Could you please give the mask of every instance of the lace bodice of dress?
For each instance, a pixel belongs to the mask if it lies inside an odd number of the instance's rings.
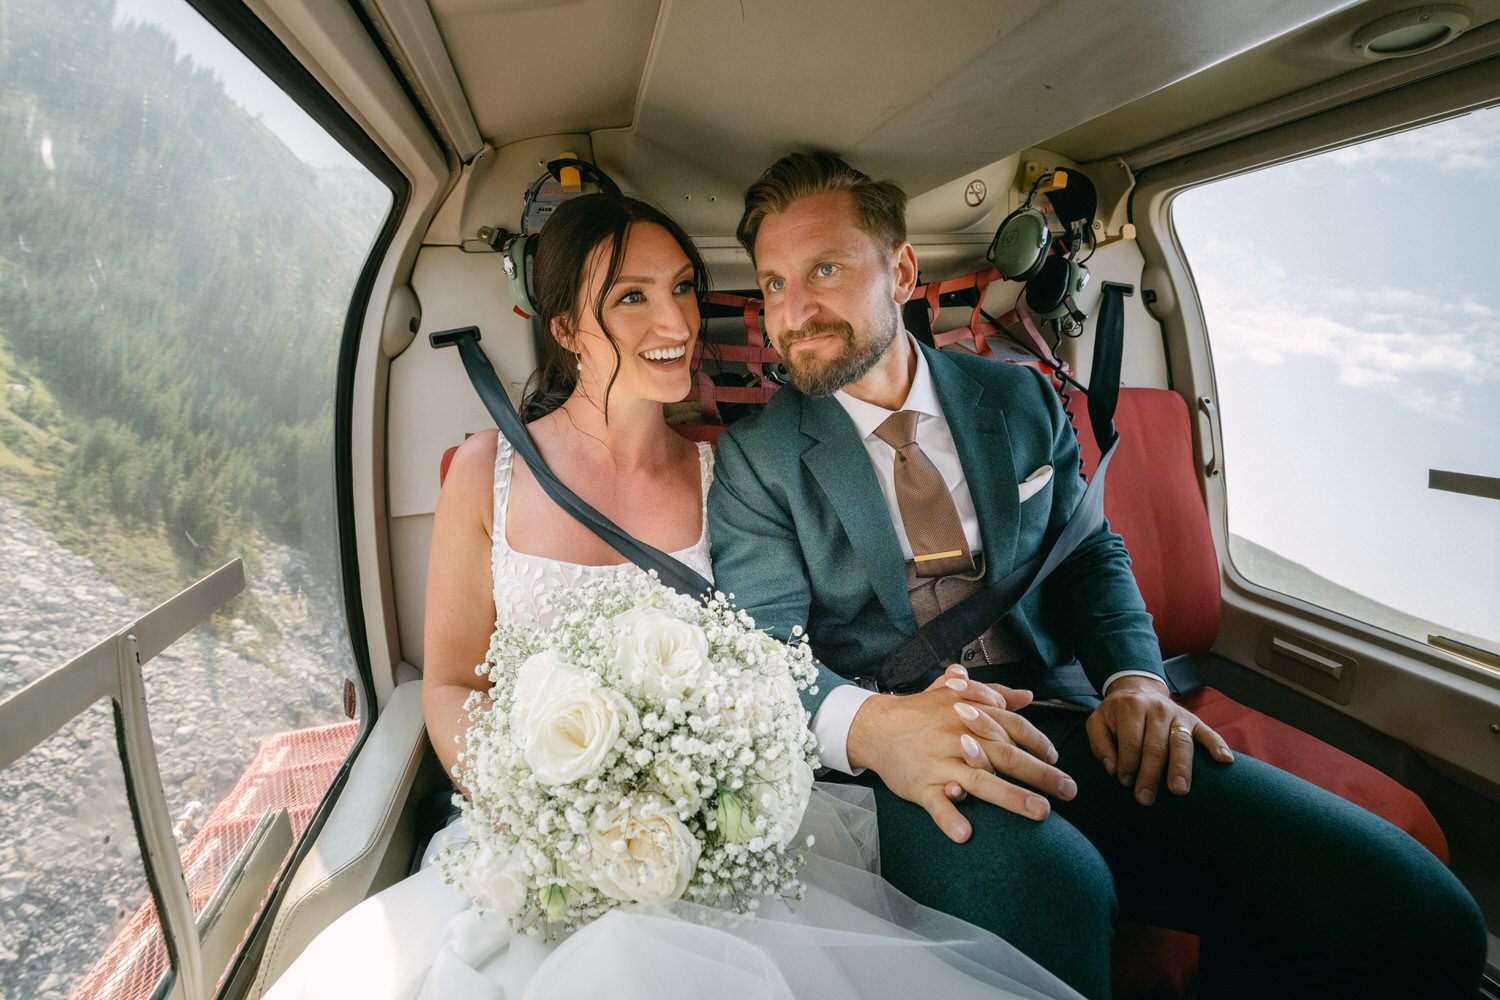
[[[514,449],[502,435],[497,443],[494,483],[492,565],[497,622],[519,622],[525,624],[550,625],[552,619],[545,600],[553,591],[574,587],[593,579],[613,577],[625,572],[641,572],[632,563],[598,566],[573,564],[516,551],[509,546],[506,536],[508,497],[514,460]],[[706,498],[713,474],[713,459],[710,445],[699,442],[702,522],[701,534],[694,546],[670,554],[708,579],[712,579],[706,518]]]

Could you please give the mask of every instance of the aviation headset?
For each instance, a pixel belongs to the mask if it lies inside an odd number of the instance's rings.
[[[1097,210],[1097,192],[1091,181],[1079,171],[1068,171],[1068,184],[1049,193],[1048,199],[1064,228],[1061,239],[1065,252],[1048,255],[1053,239],[1044,219],[1042,225],[1046,244],[1042,250],[1042,261],[1025,279],[1027,283],[1024,292],[1026,306],[1037,317],[1050,320],[1069,318],[1081,324],[1087,317],[1076,305],[1076,298],[1090,281],[1090,273],[1078,255],[1086,241],[1093,246],[1093,220]],[[1032,196],[1028,194],[1027,207],[1031,204]]]
[[[1067,316],[1080,323],[1087,317],[1076,305],[1076,298],[1088,284],[1090,277],[1088,269],[1081,263],[1068,256],[1052,255],[1047,257],[1039,272],[1025,285],[1024,296],[1026,305],[1035,316],[1045,319],[1061,319]]]
[[[561,171],[568,168],[578,169],[582,180],[595,184],[603,193],[621,195],[619,187],[608,175],[592,164],[578,159],[560,158],[546,163],[546,172],[529,185],[523,197],[521,232],[510,236],[501,246],[502,261],[513,302],[518,310],[529,317],[537,312],[533,304],[534,262],[538,233],[528,233],[528,219],[533,203],[544,184],[550,180],[562,181]]]
[[[1018,281],[1028,281],[1041,271],[1047,258],[1052,239],[1047,221],[1040,209],[1034,206],[1034,200],[1040,185],[1053,174],[1049,172],[1038,177],[1023,203],[1003,219],[985,255],[1005,278]]]

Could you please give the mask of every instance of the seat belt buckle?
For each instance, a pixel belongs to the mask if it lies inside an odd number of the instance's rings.
[[[429,334],[429,343],[432,348],[437,349],[454,345],[466,338],[471,336],[476,343],[480,340],[480,329],[476,326],[465,327],[433,332]]]

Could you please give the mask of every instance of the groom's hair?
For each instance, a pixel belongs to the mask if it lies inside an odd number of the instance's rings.
[[[767,216],[784,212],[794,203],[812,195],[834,191],[848,191],[852,197],[856,225],[880,245],[893,249],[906,241],[906,193],[892,180],[875,181],[834,154],[794,152],[784,156],[769,167],[746,192],[744,209],[736,234],[753,262],[755,258],[755,243],[760,226]]]

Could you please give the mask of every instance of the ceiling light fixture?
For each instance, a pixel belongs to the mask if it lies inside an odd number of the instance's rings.
[[[1466,7],[1450,4],[1435,4],[1405,10],[1376,20],[1355,32],[1352,39],[1352,48],[1356,55],[1375,60],[1414,55],[1432,50],[1457,38],[1472,22],[1472,12]]]

